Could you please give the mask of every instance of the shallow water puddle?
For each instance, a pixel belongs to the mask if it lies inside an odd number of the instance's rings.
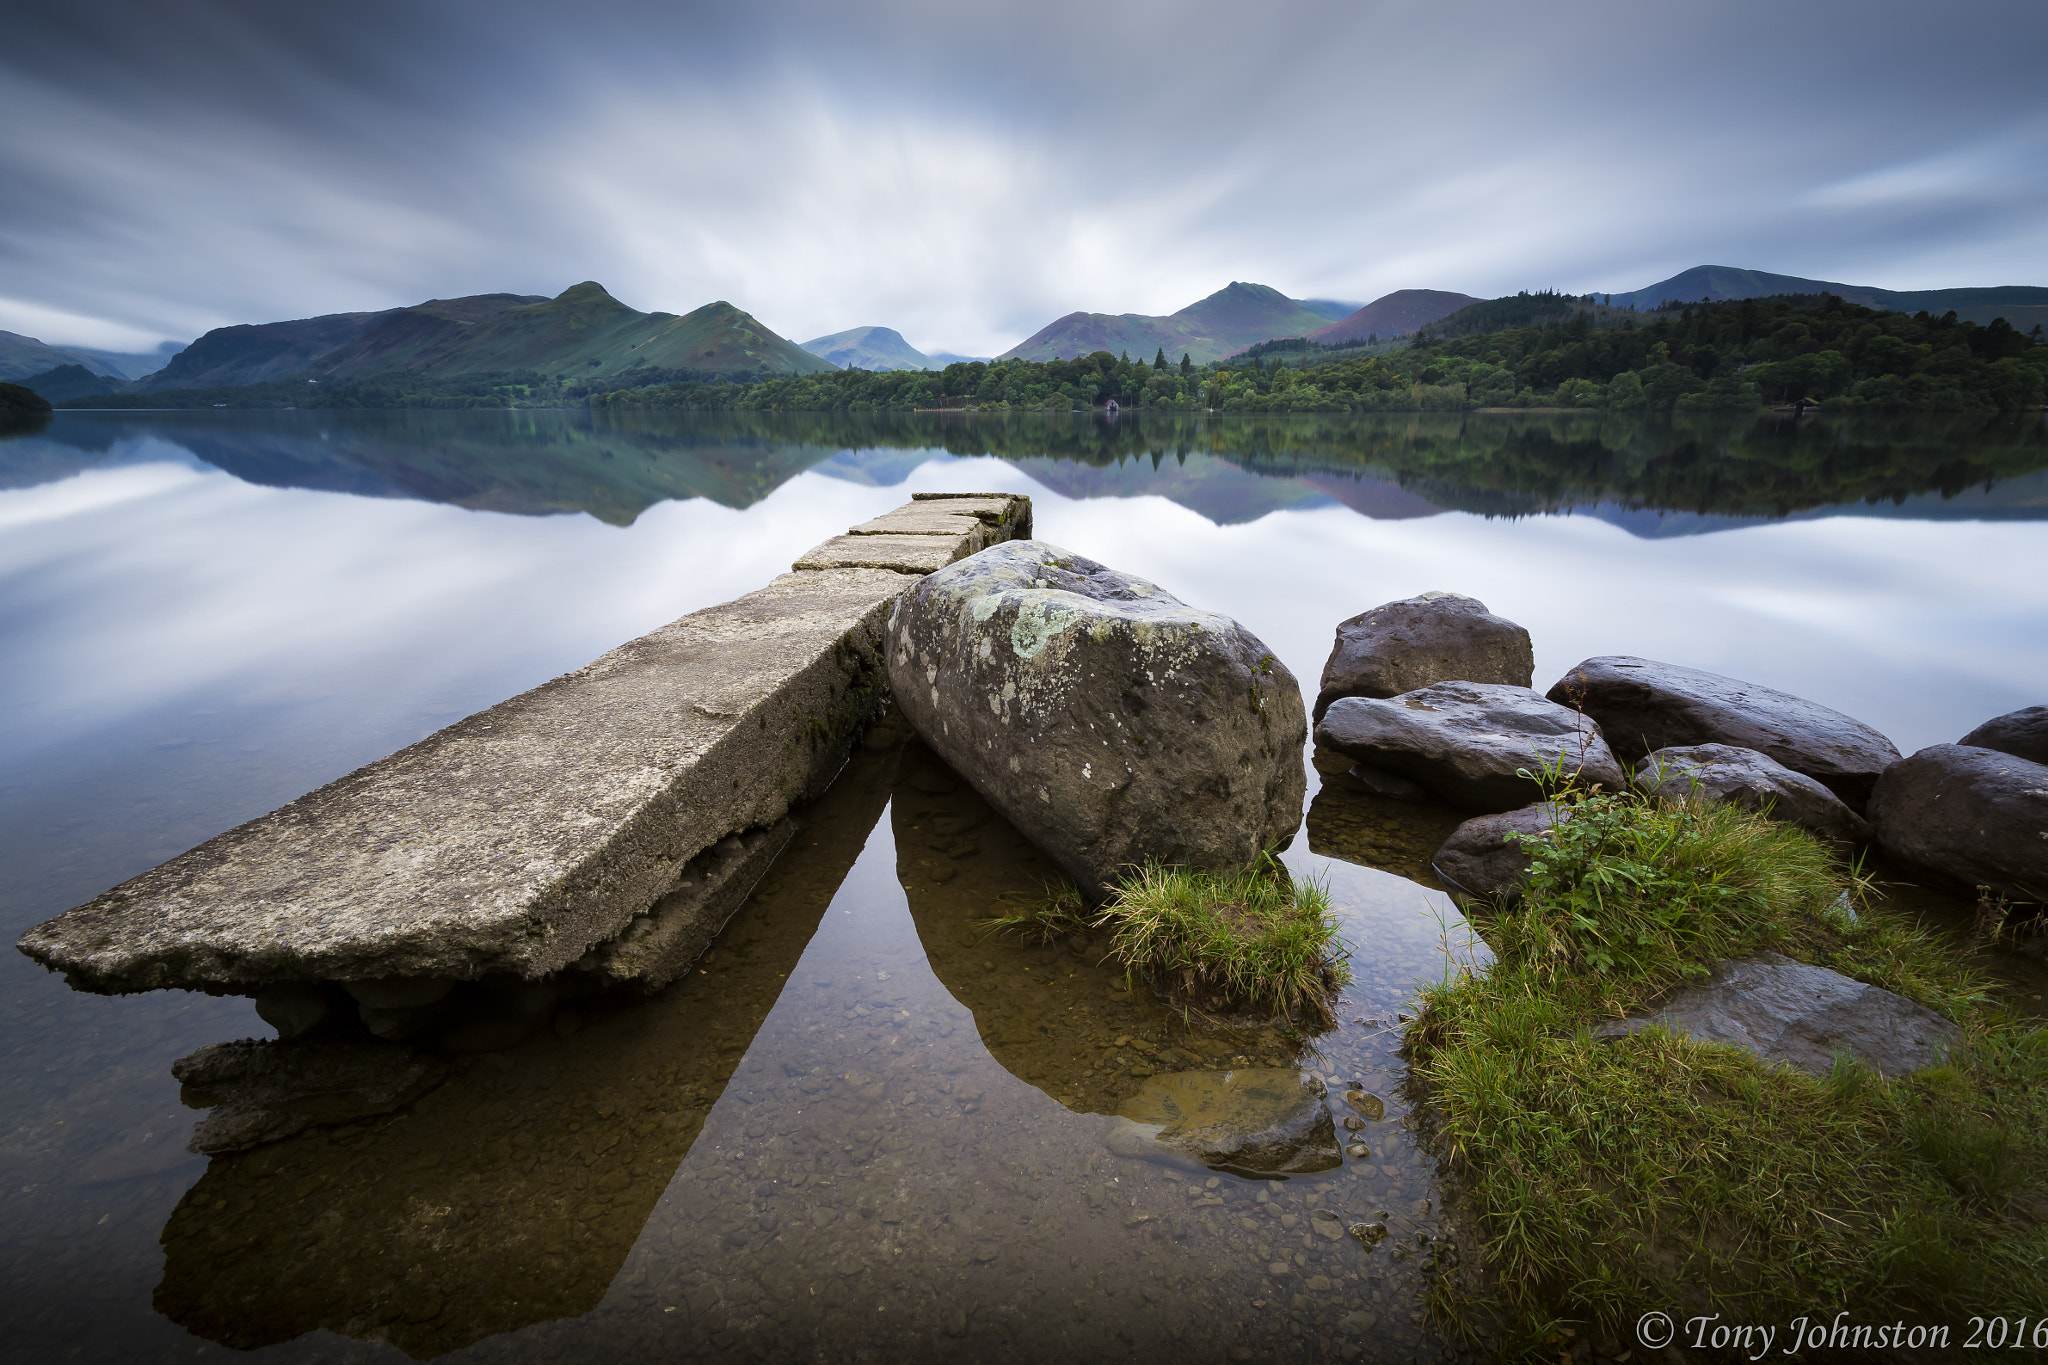
[[[1296,851],[1296,872],[1326,876],[1361,954],[1341,1029],[1304,1047],[1273,1031],[1193,1028],[1101,964],[1102,942],[1037,946],[987,932],[979,922],[1038,892],[1051,867],[945,767],[917,745],[859,754],[694,974],[651,1002],[593,1004],[579,1029],[458,1065],[456,1076],[400,1113],[214,1160],[167,1225],[158,1310],[207,1341],[332,1358],[384,1352],[516,1359],[705,1357],[821,1360],[1143,1358],[1171,1351],[1202,1359],[1427,1358],[1444,1353],[1417,1309],[1437,1226],[1433,1166],[1410,1139],[1390,1023],[1419,975],[1436,973],[1440,938],[1415,883]],[[1354,1083],[1386,1098],[1387,1118],[1344,1136],[1370,1151],[1323,1175],[1268,1182],[1112,1154],[1109,1115],[1154,1075],[1284,1063],[1330,1076],[1334,1113]],[[1346,1229],[1384,1221],[1394,1236],[1370,1248]]]

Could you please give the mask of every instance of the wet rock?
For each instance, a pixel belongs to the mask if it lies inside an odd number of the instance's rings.
[[[1343,1097],[1347,1105],[1367,1120],[1375,1122],[1383,1120],[1385,1115],[1384,1101],[1378,1096],[1362,1089],[1346,1090]]]
[[[2048,766],[2048,706],[2031,706],[2005,714],[1984,723],[1956,742],[1962,746],[1989,749]]]
[[[888,674],[899,708],[925,742],[1092,896],[1102,896],[1122,871],[1151,859],[1214,869],[1234,868],[1289,840],[1298,825],[1307,782],[1300,755],[1307,725],[1295,680],[1262,642],[1227,617],[1187,607],[1154,585],[1036,540],[999,544],[916,582],[900,600],[887,625]]]
[[[1389,1231],[1384,1222],[1362,1222],[1351,1225],[1347,1232],[1368,1248],[1374,1247],[1387,1238]]]
[[[1333,1211],[1325,1209],[1317,1209],[1311,1214],[1310,1223],[1313,1233],[1329,1241],[1337,1241],[1342,1239],[1345,1234],[1345,1230],[1337,1214]]]
[[[1869,814],[1877,839],[1888,855],[1972,887],[1987,886],[1995,893],[2025,902],[2048,902],[2048,766],[1990,749],[1938,744],[1921,750],[1886,769],[1871,798]]]
[[[1648,1014],[1605,1023],[1593,1029],[1594,1037],[1618,1038],[1658,1024],[1702,1042],[1731,1044],[1817,1077],[1830,1073],[1837,1048],[1887,1076],[1898,1076],[1936,1063],[1960,1035],[1957,1027],[1934,1012],[1889,991],[1770,952],[1747,958],[1720,961],[1706,982],[1676,990]]]
[[[1559,704],[1579,706],[1599,724],[1614,752],[1631,765],[1657,749],[1721,743],[1758,750],[1785,767],[1819,780],[1853,809],[1861,812],[1879,773],[1900,757],[1895,745],[1873,728],[1832,709],[1780,691],[1701,670],[1630,656],[1597,656],[1583,661],[1552,686],[1547,695]]]
[[[1461,824],[1438,850],[1432,864],[1439,880],[1466,897],[1478,900],[1508,902],[1518,899],[1532,860],[1521,844],[1508,840],[1508,834],[1543,836],[1570,810],[1551,802],[1539,802],[1513,811],[1476,817]]]
[[[1197,1163],[1251,1177],[1308,1174],[1338,1168],[1343,1162],[1331,1116],[1323,1101],[1324,1087],[1296,1070],[1279,1068],[1212,1072],[1182,1072],[1152,1078],[1118,1108],[1107,1142],[1115,1153],[1178,1164]]]
[[[393,1111],[438,1084],[448,1074],[445,1065],[408,1050],[360,1042],[243,1040],[210,1045],[173,1064],[172,1074],[185,1088],[183,1098],[189,1107],[211,1109],[192,1135],[190,1151],[211,1154],[240,1150],[284,1138],[315,1125],[331,1124]]]
[[[312,982],[285,982],[268,987],[254,998],[254,1008],[259,1017],[276,1028],[281,1040],[296,1039],[314,1031],[334,1015],[333,1005],[324,989]]]
[[[1441,682],[1457,680],[1530,688],[1533,677],[1533,650],[1528,632],[1517,624],[1491,614],[1478,599],[1445,592],[1429,592],[1410,599],[1383,604],[1341,623],[1336,629],[1336,643],[1323,670],[1314,716],[1319,722],[1331,703],[1342,697],[1391,698]]]
[[[1361,1160],[1370,1156],[1370,1151],[1367,1145],[1361,1142],[1354,1142],[1345,1147],[1345,1154],[1355,1160]]]
[[[1544,795],[1536,781],[1519,775],[1562,760],[1566,771],[1578,773],[1583,784],[1619,789],[1624,778],[1597,725],[1572,710],[1519,687],[1456,681],[1440,683],[1392,699],[1344,698],[1333,703],[1316,729],[1317,742],[1367,764],[1410,778],[1454,807],[1479,814],[1517,809]]]
[[[1757,750],[1722,744],[1706,744],[1658,749],[1638,763],[1633,779],[1640,790],[1669,799],[1731,802],[1749,811],[1766,811],[1773,820],[1797,824],[1827,838],[1856,843],[1869,843],[1872,834],[1868,823],[1818,780],[1786,767]]]

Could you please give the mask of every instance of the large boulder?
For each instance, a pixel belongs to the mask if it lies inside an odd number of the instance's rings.
[[[1537,782],[1519,772],[1537,773],[1562,759],[1565,772],[1578,774],[1582,785],[1599,784],[1611,791],[1624,786],[1624,774],[1601,735],[1600,727],[1570,708],[1551,703],[1527,688],[1450,680],[1389,699],[1348,697],[1334,701],[1315,730],[1316,742],[1364,764],[1411,779],[1454,807],[1477,814],[1517,809],[1546,795]]]
[[[1958,745],[1994,750],[2036,763],[2048,764],[2048,706],[2031,706],[2002,715],[1984,723],[1957,741]]]
[[[887,626],[888,673],[901,712],[923,739],[1092,897],[1103,897],[1121,874],[1150,860],[1221,870],[1247,865],[1263,850],[1286,845],[1299,825],[1307,783],[1303,761],[1306,717],[1297,681],[1264,644],[1228,617],[1189,607],[1154,585],[1038,540],[997,545],[923,578],[900,598]]]
[[[1431,867],[1447,888],[1469,899],[1507,903],[1518,899],[1531,865],[1530,854],[1520,842],[1508,839],[1509,834],[1542,837],[1570,813],[1569,808],[1547,800],[1508,812],[1474,817],[1461,824],[1437,850]]]
[[[1932,1011],[1895,993],[1767,951],[1749,958],[1719,961],[1705,983],[1679,988],[1648,1014],[1596,1025],[1594,1037],[1615,1038],[1653,1026],[1664,1026],[1698,1041],[1740,1046],[1760,1057],[1820,1077],[1830,1073],[1837,1049],[1891,1078],[1937,1063],[1959,1037],[1957,1026]]]
[[[1878,781],[1869,805],[1869,817],[1880,846],[1897,859],[1955,879],[1966,887],[1989,887],[1996,893],[2024,902],[2048,903],[2048,766],[1990,749],[1955,745],[1928,747],[1888,767]]]
[[[1730,802],[1750,811],[1764,811],[1774,820],[1799,825],[1825,837],[1847,842],[1868,843],[1872,837],[1870,825],[1819,781],[1783,766],[1757,750],[1722,744],[1708,744],[1660,749],[1649,754],[1637,765],[1633,780],[1640,791],[1668,799]]]
[[[1320,721],[1332,702],[1344,696],[1390,698],[1444,681],[1461,680],[1529,688],[1533,679],[1533,648],[1527,629],[1493,614],[1476,598],[1435,591],[1374,608],[1337,625],[1335,644],[1323,670],[1313,718]]]
[[[1758,750],[1789,769],[1814,777],[1860,812],[1879,773],[1899,758],[1899,751],[1886,737],[1862,722],[1803,698],[1709,672],[1631,656],[1597,656],[1575,666],[1547,692],[1552,701],[1581,708],[1599,724],[1614,752],[1631,765],[1656,749],[1723,743]]]

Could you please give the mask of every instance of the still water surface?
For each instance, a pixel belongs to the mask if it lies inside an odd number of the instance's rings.
[[[573,1030],[452,1066],[448,1080],[400,1113],[209,1161],[184,1151],[192,1122],[168,1066],[204,1044],[270,1032],[242,999],[77,996],[14,953],[2,959],[8,1116],[0,1136],[0,1330],[20,1360],[172,1360],[251,1350],[282,1360],[779,1358],[783,1359],[1440,1358],[1414,1297],[1445,1254],[1434,1170],[1407,1121],[1388,1023],[1451,951],[1477,952],[1425,867],[1446,818],[1323,789],[1288,862],[1328,882],[1356,951],[1340,1029],[1305,1050],[1270,1032],[1192,1032],[1098,966],[1099,944],[1036,948],[981,935],[975,922],[1044,875],[1032,850],[916,744],[862,750],[697,973],[650,1003],[584,1005]],[[1432,587],[1475,594],[1534,634],[1539,688],[1587,654],[1640,653],[1772,684],[1863,717],[1910,752],[2041,697],[2048,642],[2048,442],[2037,422],[1655,426],[1594,415],[1245,423],[653,417],[608,423],[569,413],[73,414],[0,444],[0,914],[10,934],[317,785],[682,614],[759,586],[807,547],[924,489],[1030,493],[1040,536],[1242,620],[1312,689],[1337,620]],[[1326,1176],[1271,1183],[1155,1166],[1107,1151],[1107,1115],[1147,1071],[1302,1064],[1387,1097],[1364,1158]],[[1388,1219],[1400,1247],[1323,1236],[1324,1213]]]

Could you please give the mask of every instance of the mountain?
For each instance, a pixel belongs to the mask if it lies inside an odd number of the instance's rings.
[[[1224,289],[1168,316],[1073,313],[1057,320],[999,357],[1043,360],[1081,356],[1102,350],[1148,360],[1161,349],[1174,361],[1186,353],[1198,364],[1208,363],[1258,342],[1279,337],[1304,336],[1326,325],[1329,319],[1265,285],[1233,282]]]
[[[128,380],[96,374],[81,364],[66,364],[22,379],[20,383],[53,404],[124,391],[130,387]]]
[[[1412,333],[1480,300],[1460,293],[1423,289],[1404,289],[1385,295],[1339,321],[1309,334],[1309,339],[1326,344],[1350,340],[1362,340],[1375,335],[1383,339]]]
[[[206,334],[138,386],[145,391],[240,386],[291,376],[351,379],[402,371],[438,378],[531,369],[575,382],[609,378],[637,369],[678,370],[759,377],[829,371],[831,364],[791,344],[727,302],[712,303],[685,315],[639,312],[613,298],[600,284],[585,281],[554,297],[495,294],[436,300],[404,308],[217,329]]]
[[[385,313],[367,312],[327,315],[291,321],[223,327],[207,332],[138,386],[144,391],[237,386],[266,381],[305,371],[314,359],[358,336]]]
[[[88,352],[50,347],[38,339],[0,330],[0,381],[17,381],[63,366],[82,366],[93,374],[116,373],[113,367],[93,359]]]
[[[1730,300],[1776,295],[1831,293],[1863,306],[1910,313],[1924,310],[1936,316],[1954,310],[1962,320],[1985,324],[2000,316],[2022,331],[2048,321],[2048,288],[2031,286],[1975,287],[1918,291],[1897,291],[1782,275],[1734,267],[1702,265],[1638,290],[1605,296],[1613,305],[1649,309],[1667,301]]]
[[[993,357],[981,356],[970,356],[947,352],[932,352],[927,356],[933,368],[942,368],[955,363],[988,363]]]
[[[870,326],[851,329],[801,343],[802,349],[827,360],[839,368],[856,368],[873,371],[939,368],[931,358],[911,347],[899,333],[890,328]]]

